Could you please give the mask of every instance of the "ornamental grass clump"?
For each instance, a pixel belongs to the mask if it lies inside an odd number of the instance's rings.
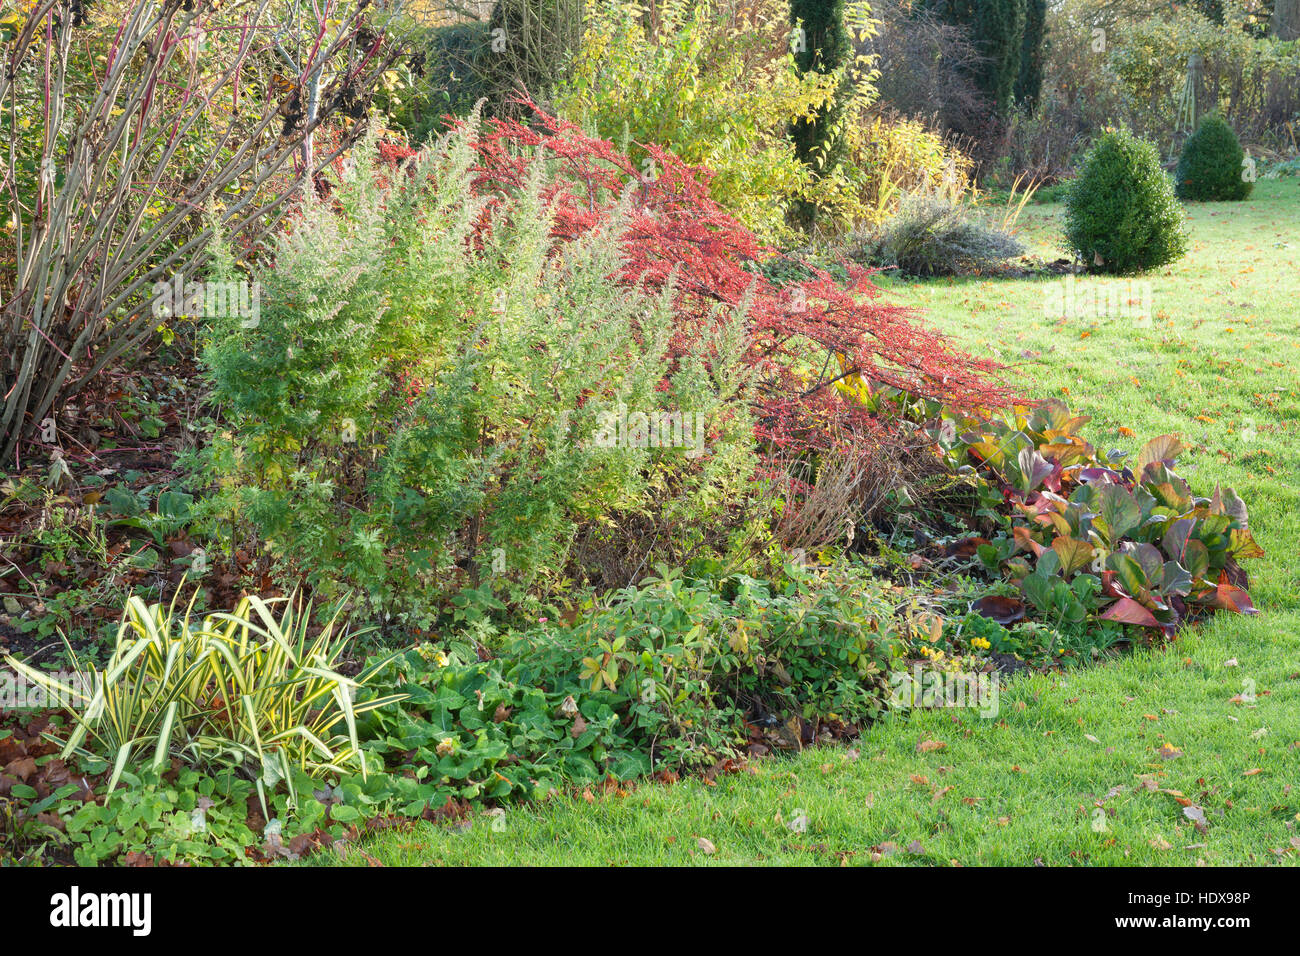
[[[1010,258],[1023,254],[1025,248],[1014,236],[972,218],[959,203],[940,196],[913,195],[905,198],[898,213],[886,226],[878,255],[883,261],[911,275],[930,276],[973,274],[987,270]]]
[[[166,769],[173,757],[200,769],[232,768],[256,782],[260,796],[283,779],[292,791],[294,770],[314,774],[347,771],[366,772],[356,731],[357,715],[400,701],[402,695],[389,695],[354,704],[355,693],[389,663],[379,658],[351,678],[337,670],[354,636],[340,623],[341,607],[319,628],[312,626],[311,605],[288,599],[277,618],[270,602],[249,595],[230,613],[213,613],[196,620],[190,607],[179,613],[175,605],[147,605],[136,596],[128,599],[109,662],[100,670],[67,646],[76,678],[69,685],[8,655],[5,663],[67,704],[76,724],[62,753],[102,758],[111,764],[110,792],[129,768],[144,765],[155,772]]]

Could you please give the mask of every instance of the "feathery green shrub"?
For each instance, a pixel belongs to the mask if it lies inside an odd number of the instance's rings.
[[[622,212],[572,242],[552,241],[553,207],[543,195],[555,174],[537,161],[517,189],[478,195],[475,188],[475,121],[442,137],[389,176],[376,175],[369,146],[328,202],[310,202],[258,275],[263,295],[259,322],[219,321],[204,356],[225,423],[207,455],[217,513],[265,542],[283,571],[328,591],[356,587],[384,611],[436,606],[439,596],[488,583],[518,599],[534,584],[561,583],[579,529],[653,511],[665,528],[696,529],[659,535],[661,549],[687,545],[746,506],[757,461],[745,392],[743,309],[723,311],[681,358],[668,358],[674,323],[673,289],[652,295],[617,280],[624,267]]]

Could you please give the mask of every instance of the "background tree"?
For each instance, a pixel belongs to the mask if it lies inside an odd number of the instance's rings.
[[[998,116],[1005,116],[1009,109],[1020,70],[1022,43],[1025,29],[1027,0],[920,0],[915,9],[930,11],[941,20],[968,29],[983,61],[975,67],[974,78],[993,106]]]
[[[1021,46],[1019,69],[1015,87],[1016,101],[1032,109],[1036,107],[1042,87],[1046,25],[1047,0],[1026,0],[1026,13]]]
[[[831,74],[840,69],[853,52],[844,22],[844,0],[790,0],[790,20],[793,28],[791,41],[797,70],[801,77],[812,73]],[[836,147],[834,131],[842,115],[844,96],[838,94],[806,117],[797,119],[791,124],[790,135],[795,147],[796,157],[818,177],[829,175],[839,161],[841,150]],[[806,200],[794,202],[790,218],[797,225],[808,229],[817,217],[816,205]]]
[[[851,55],[851,45],[844,21],[844,0],[790,0],[790,19],[795,31],[792,43],[796,64],[800,74],[815,72],[830,74],[843,67]],[[837,97],[809,119],[796,120],[790,131],[798,157],[806,164],[824,173],[833,167],[835,160],[832,133],[842,110],[842,98]]]
[[[582,0],[498,0],[489,20],[486,46],[479,51],[481,71],[488,81],[489,114],[513,114],[518,112],[516,99],[523,94],[539,102],[544,101],[552,89],[565,75],[572,57],[581,45],[584,12]]]
[[[878,33],[863,44],[863,50],[887,67],[881,70],[877,83],[882,105],[908,117],[926,120],[936,118],[949,130],[964,131],[966,121],[987,114],[988,107],[982,92],[974,83],[975,66],[982,61],[968,30],[942,20],[929,11],[918,11],[906,0],[877,0],[871,11],[881,19]]]

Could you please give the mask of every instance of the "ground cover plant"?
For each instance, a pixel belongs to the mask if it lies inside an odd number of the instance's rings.
[[[1101,460],[1079,433],[1087,419],[1072,415],[1064,402],[1052,401],[1003,421],[977,421],[954,426],[961,431],[953,450],[991,478],[983,497],[987,504],[1011,503],[1015,509],[990,542],[978,542],[976,554],[989,571],[1005,573],[1020,589],[1026,602],[1060,622],[1083,623],[1094,600],[1107,604],[1100,618],[1161,628],[1170,633],[1195,617],[1201,606],[1254,614],[1239,561],[1264,556],[1250,532],[1246,506],[1232,489],[1215,488],[1211,497],[1197,497],[1173,470],[1177,456],[1188,449],[1172,435],[1153,438],[1140,448],[1133,467],[1124,466],[1118,453]],[[992,617],[1011,620],[1024,613],[1024,602],[995,601],[979,609]]]
[[[9,289],[6,466],[0,488],[0,864],[157,867],[494,862],[895,865],[1294,864],[1299,857],[1295,458],[1296,187],[1290,20],[1247,5],[1156,14],[1089,0],[873,9],[864,4],[718,0],[602,6],[532,0],[449,7],[388,2],[303,11],[293,6],[43,1],[0,16],[7,75]],[[64,226],[79,236],[70,259],[46,254]]]

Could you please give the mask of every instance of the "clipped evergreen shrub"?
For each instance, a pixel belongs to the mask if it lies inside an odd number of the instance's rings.
[[[1081,259],[1089,271],[1133,275],[1179,260],[1186,252],[1188,243],[1182,222],[1182,213],[1170,179],[1161,168],[1156,146],[1124,129],[1106,131],[1086,154],[1080,173],[1065,194],[1065,236],[1067,248]]]
[[[1217,114],[1205,116],[1184,146],[1175,174],[1177,197],[1194,201],[1238,201],[1246,199],[1254,184],[1243,179],[1244,152],[1231,126]]]

